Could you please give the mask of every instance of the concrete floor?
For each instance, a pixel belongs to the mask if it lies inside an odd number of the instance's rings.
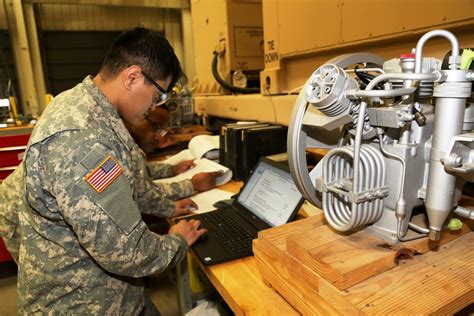
[[[178,291],[175,283],[170,276],[171,270],[161,275],[149,278],[147,293],[163,316],[174,316],[179,315],[178,295]],[[17,301],[16,276],[10,276],[12,277],[0,278],[0,316],[11,316],[18,315],[17,308]]]

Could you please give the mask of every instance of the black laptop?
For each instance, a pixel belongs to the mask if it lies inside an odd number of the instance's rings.
[[[230,205],[210,212],[190,216],[185,219],[199,219],[202,223],[202,227],[208,229],[208,233],[202,237],[192,246],[192,250],[204,265],[210,265],[246,257],[252,255],[252,240],[256,238],[258,231],[284,224],[292,220],[295,216],[303,202],[302,194],[298,191],[287,166],[262,157],[255,167],[253,172],[238,195]]]

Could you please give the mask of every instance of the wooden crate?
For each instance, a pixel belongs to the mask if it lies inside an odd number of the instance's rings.
[[[453,232],[443,232],[441,241],[437,243],[429,242],[427,238],[392,246],[362,231],[347,236],[334,231],[326,224],[322,215],[317,215],[309,218],[260,232],[257,240],[254,240],[253,247],[257,265],[265,282],[276,290],[296,309],[305,315],[325,314],[424,314],[437,313],[444,314],[456,312],[474,301],[474,233],[469,225],[465,225],[461,231]]]

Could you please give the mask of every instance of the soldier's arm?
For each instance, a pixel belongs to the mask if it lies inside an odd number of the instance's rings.
[[[161,191],[167,198],[173,200],[177,200],[185,198],[191,196],[194,192],[192,181],[190,179],[186,179],[178,182],[168,183],[155,183],[157,189]]]
[[[174,176],[173,172],[172,165],[170,164],[155,162],[147,162],[146,165],[148,172],[150,176],[153,180],[158,179],[166,178]]]
[[[180,199],[187,197],[193,194],[193,185],[191,180],[185,180],[175,183],[166,184],[160,183],[155,183],[148,172],[140,172],[140,177],[134,180],[141,182],[136,186],[138,191],[138,203],[141,213],[150,214],[162,217],[170,217],[175,212],[176,208],[174,201]]]
[[[156,183],[157,189],[169,199],[173,200],[177,200],[185,198],[191,196],[194,192],[192,181],[190,179],[186,179],[178,182],[169,183]],[[173,167],[171,164],[162,163],[154,162],[146,162],[146,167],[150,178],[154,180],[161,179],[174,176]]]
[[[87,178],[108,158],[120,160],[101,145],[96,143],[89,147],[84,142],[69,147],[71,151],[65,151],[60,145],[62,140],[58,139],[48,147],[45,153],[48,157],[55,157],[46,161],[43,167],[45,173],[50,178],[51,192],[56,198],[56,202],[64,219],[74,231],[80,243],[99,265],[111,273],[134,277],[140,277],[164,270],[168,266],[174,264],[183,258],[188,248],[186,240],[179,234],[158,235],[150,231],[142,220],[137,206],[132,196],[132,191],[125,174],[125,170],[121,171],[112,181],[105,183],[106,188],[102,189],[103,184],[91,183],[91,178]],[[124,169],[120,161],[116,161],[118,167]],[[89,149],[83,152],[84,147]]]

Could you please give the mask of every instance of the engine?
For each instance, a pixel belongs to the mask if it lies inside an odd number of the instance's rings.
[[[308,201],[322,208],[327,222],[337,231],[346,232],[364,229],[392,243],[429,236],[430,240],[437,240],[453,213],[473,219],[474,211],[458,206],[462,188],[466,181],[472,182],[474,163],[474,133],[474,104],[471,97],[471,82],[474,78],[474,73],[460,63],[465,61],[464,54],[460,56],[458,40],[451,32],[435,29],[420,38],[413,53],[386,61],[381,57],[367,53],[348,54],[334,58],[314,71],[301,90],[294,107],[289,127],[288,148],[290,169],[299,189]],[[434,58],[423,57],[423,47],[428,40],[439,35],[450,41],[452,48],[447,67],[442,67],[442,62]],[[309,172],[306,160],[306,148],[327,148],[329,153]],[[456,221],[449,224],[456,227]]]

